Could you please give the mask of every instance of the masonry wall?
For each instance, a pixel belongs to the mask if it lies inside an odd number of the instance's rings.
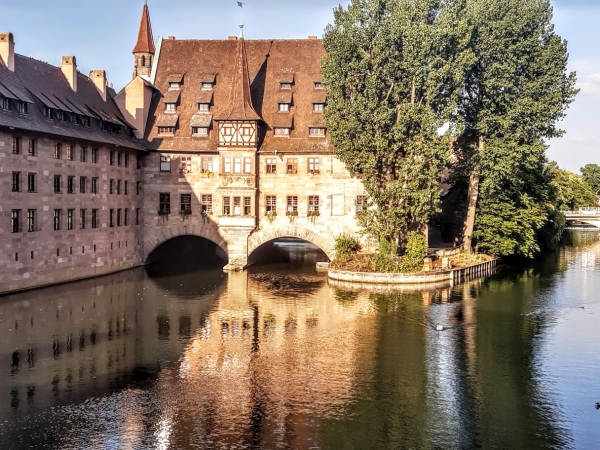
[[[0,129],[0,241],[0,293],[100,275],[130,268],[141,264],[142,260],[138,250],[142,237],[142,195],[136,195],[137,183],[142,180],[141,169],[137,169],[137,150],[71,139]],[[13,233],[12,214],[20,210],[20,229]],[[13,173],[20,173],[20,191],[13,192]],[[60,229],[54,230],[54,210],[61,210]],[[54,193],[54,175],[61,175],[61,193]],[[35,210],[35,224],[29,232],[28,210]],[[13,137],[20,138],[20,154],[13,154]],[[35,190],[29,193],[28,174],[35,174]],[[35,156],[28,155],[31,138],[36,140]],[[61,159],[53,158],[56,143],[61,143]],[[70,144],[74,150],[74,160],[67,160],[67,148]],[[92,178],[98,178],[98,194],[92,193]],[[73,227],[68,229],[68,209],[73,210]],[[92,209],[97,209],[97,228],[92,227]],[[73,193],[67,193],[68,177],[73,177]],[[86,177],[85,193],[80,192],[80,177]],[[92,148],[98,148],[98,162],[92,162]],[[81,146],[86,147],[86,162],[81,161]],[[81,209],[85,210],[85,228],[81,228]],[[109,184],[111,179],[115,180],[114,193],[110,195]],[[121,193],[116,193],[116,181],[121,179]],[[110,152],[114,152],[114,165],[110,165]],[[112,227],[109,215],[110,209],[114,210]],[[136,225],[136,212],[139,208],[140,219]],[[115,215],[121,210],[120,224]],[[117,165],[119,152],[121,156],[121,165]],[[128,154],[128,167],[124,166]],[[127,194],[125,194],[125,181],[127,181]],[[128,217],[125,225],[125,209]]]

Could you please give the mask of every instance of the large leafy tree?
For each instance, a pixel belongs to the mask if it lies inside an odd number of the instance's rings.
[[[334,10],[334,23],[325,29],[324,43],[327,54],[322,66],[328,97],[325,119],[334,145],[334,151],[350,172],[362,179],[372,207],[358,218],[360,224],[371,234],[397,241],[407,234],[409,230],[427,222],[439,206],[439,185],[443,168],[449,163],[450,137],[440,138],[437,131],[451,111],[456,108],[455,100],[461,86],[462,69],[469,60],[468,52],[462,52],[466,44],[465,25],[453,3],[437,0],[352,0],[346,10],[341,6]]]
[[[566,42],[553,32],[552,9],[548,0],[466,0],[465,16],[471,31],[470,46],[476,58],[466,75],[466,81],[457,112],[462,131],[456,145],[459,158],[455,173],[456,179],[468,185],[467,211],[464,229],[464,249],[471,250],[471,237],[477,237],[480,247],[499,255],[522,254],[530,257],[540,248],[537,241],[538,231],[554,216],[550,185],[551,179],[545,171],[546,164],[544,139],[561,136],[563,132],[555,124],[564,117],[566,109],[576,94],[574,73],[567,73],[567,53]]]
[[[553,178],[552,183],[557,191],[557,205],[560,211],[571,211],[579,208],[596,206],[597,202],[597,198],[590,185],[573,173],[559,168],[554,161],[548,166]]]
[[[583,176],[583,180],[587,183],[596,194],[600,193],[600,166],[597,164],[586,164],[581,170]]]

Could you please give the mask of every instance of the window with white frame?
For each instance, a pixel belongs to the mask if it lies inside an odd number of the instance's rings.
[[[275,158],[266,158],[266,173],[276,174],[277,163],[277,159]]]
[[[170,172],[171,170],[171,158],[167,156],[161,156],[160,159],[160,171],[163,172]]]
[[[231,158],[229,157],[225,157],[223,160],[223,173],[231,173]]]
[[[313,111],[316,112],[323,112],[325,105],[324,103],[313,103]]]
[[[210,111],[210,107],[209,103],[198,103],[198,112],[206,113]]]
[[[310,127],[309,130],[309,135],[312,137],[321,137],[325,136],[325,128],[319,127]]]
[[[185,157],[186,156],[182,157],[181,156],[180,173],[191,173],[192,171],[192,157],[189,156]]]
[[[316,174],[320,173],[320,169],[319,158],[317,157],[309,157],[308,160],[308,173],[312,174]]]
[[[209,131],[207,127],[192,127],[192,134],[195,136],[208,136],[208,131]]]
[[[234,159],[234,163],[233,172],[236,173],[241,173],[242,171],[242,158],[238,157],[237,157],[235,158]]]
[[[290,103],[279,103],[279,112],[289,112]]]
[[[201,159],[202,168],[203,172],[213,172],[213,157],[209,157],[203,156]]]
[[[169,113],[173,113],[176,112],[176,104],[174,103],[165,103],[165,112]]]
[[[276,127],[275,129],[274,127],[274,132],[275,136],[289,136],[290,132],[290,129],[288,128]]]

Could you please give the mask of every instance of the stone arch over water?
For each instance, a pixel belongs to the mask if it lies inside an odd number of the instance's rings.
[[[170,226],[166,228],[153,228],[152,231],[145,233],[144,244],[144,251],[143,258],[145,262],[149,255],[158,247],[162,244],[173,238],[181,236],[194,236],[206,239],[214,243],[219,247],[228,255],[228,246],[226,237],[222,235],[217,227],[212,222],[208,224],[199,225],[195,224],[178,224]]]
[[[262,230],[251,235],[248,240],[248,258],[257,249],[264,244],[282,238],[296,238],[304,240],[313,244],[321,249],[331,261],[335,256],[335,251],[334,247],[335,243],[333,236],[327,237],[308,228],[295,226],[288,227],[275,227]]]

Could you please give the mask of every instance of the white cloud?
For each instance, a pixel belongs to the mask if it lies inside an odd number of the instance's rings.
[[[577,88],[581,89],[580,96],[588,97],[592,97],[596,99],[600,99],[600,73],[592,73],[584,78],[584,81],[577,83]]]

